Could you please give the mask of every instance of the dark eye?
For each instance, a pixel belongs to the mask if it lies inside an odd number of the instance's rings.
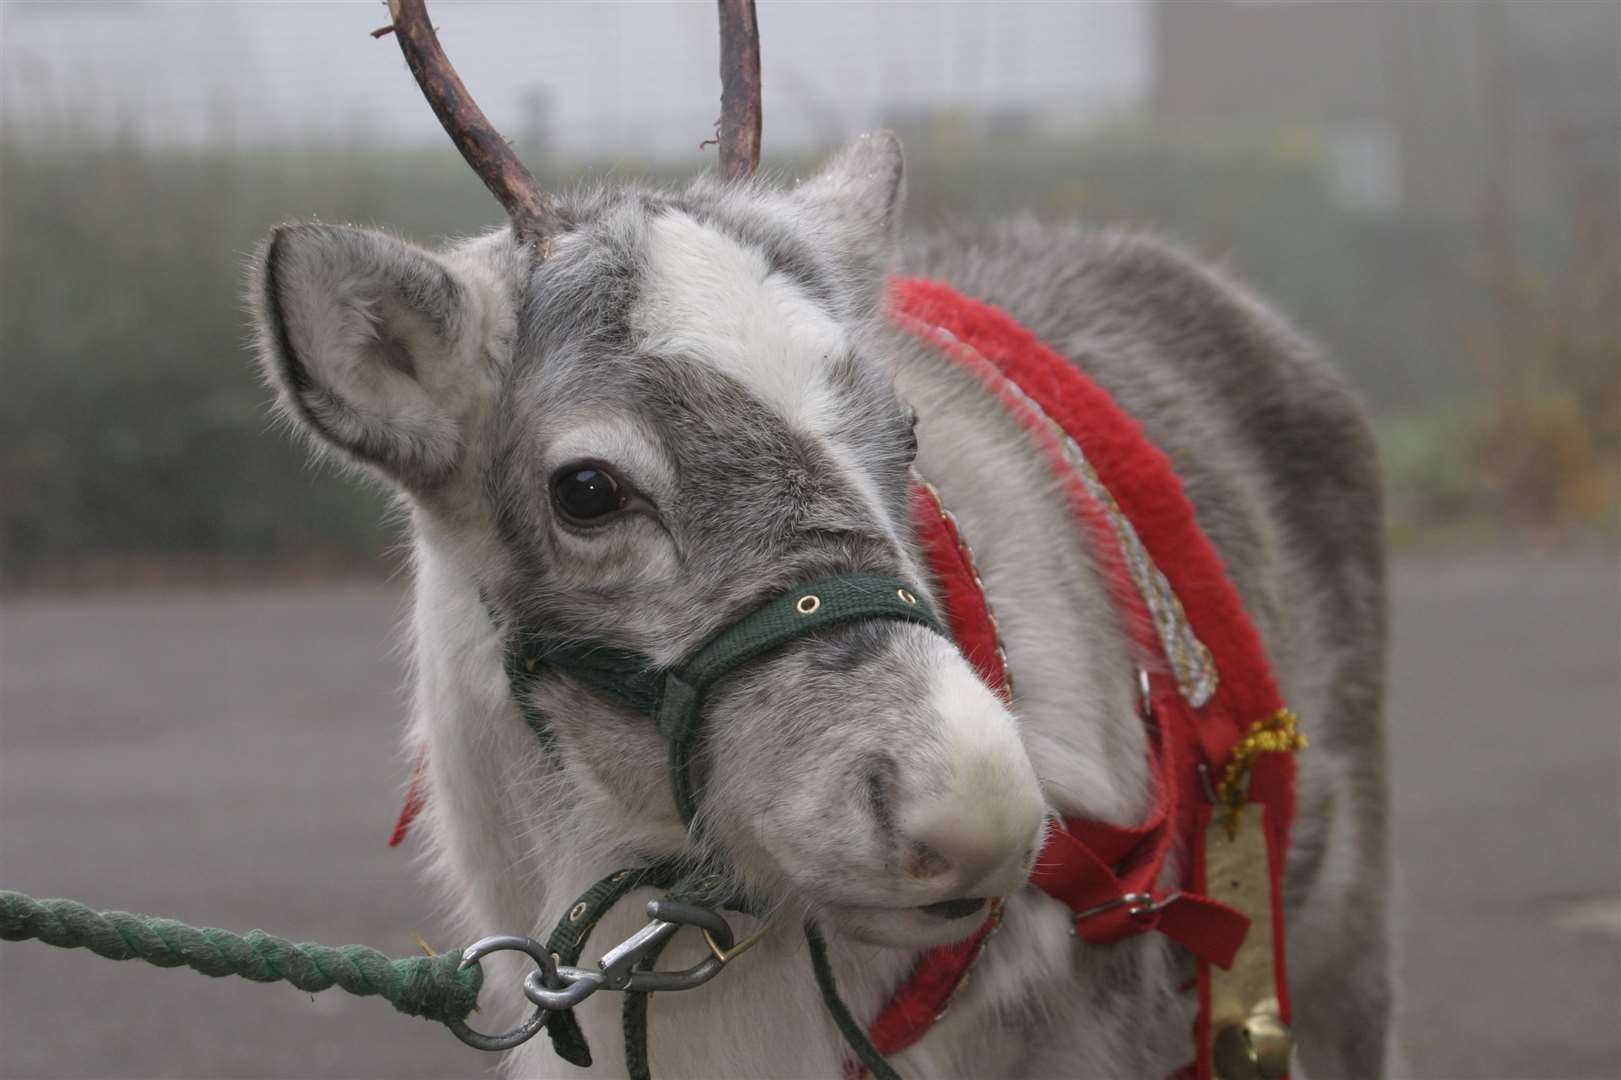
[[[577,464],[564,467],[555,474],[553,480],[553,496],[558,509],[566,518],[578,523],[591,522],[623,509],[627,501],[620,484],[613,474],[601,466],[590,464]]]
[[[918,443],[916,433],[918,418],[915,408],[909,406],[906,408],[908,424],[907,444],[909,461],[915,459],[918,451]]]

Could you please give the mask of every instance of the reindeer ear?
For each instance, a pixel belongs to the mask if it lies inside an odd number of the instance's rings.
[[[839,257],[852,268],[882,277],[888,270],[895,252],[897,224],[903,197],[904,168],[900,142],[890,131],[865,134],[841,150],[821,171],[794,191],[794,196],[818,225],[827,230]]]
[[[279,227],[258,252],[252,293],[261,364],[285,411],[325,444],[378,469],[410,489],[431,486],[451,473],[460,461],[463,442],[462,422],[483,378],[484,353],[471,291],[446,264],[428,251],[378,232],[354,228],[307,224]]]

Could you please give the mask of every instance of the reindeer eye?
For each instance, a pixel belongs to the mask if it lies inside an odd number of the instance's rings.
[[[579,463],[563,467],[554,475],[552,483],[555,504],[564,517],[576,523],[583,523],[602,518],[624,508],[628,501],[614,475],[601,465]]]

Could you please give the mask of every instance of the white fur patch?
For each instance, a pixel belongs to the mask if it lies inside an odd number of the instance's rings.
[[[951,771],[961,788],[956,794],[969,804],[996,803],[1010,789],[1026,784],[1033,792],[1036,781],[1012,717],[954,650],[938,668],[930,689],[930,708],[941,722],[941,738],[951,761]],[[942,651],[948,648],[942,640]]]
[[[706,228],[682,212],[663,214],[651,224],[649,245],[650,273],[636,320],[650,352],[702,360],[743,383],[785,418],[811,431],[824,431],[833,402],[822,375],[828,362],[844,350],[845,338],[841,326],[783,275],[774,273],[764,255],[715,230]]]
[[[824,377],[829,364],[843,353],[848,343],[843,327],[784,275],[773,271],[765,255],[679,211],[655,218],[650,227],[648,278],[634,324],[645,335],[644,346],[651,353],[691,358],[710,365],[738,381],[800,430],[823,437],[823,444],[892,539],[895,533],[872,481],[842,445],[826,437],[837,426],[839,401]]]
[[[1006,852],[1012,864],[1019,862],[1025,850],[1036,845],[1047,813],[1039,783],[1019,733],[1017,722],[955,651],[941,641],[941,649],[948,657],[937,667],[930,688],[930,709],[939,722],[939,738],[946,764],[944,785],[904,811],[902,829],[910,831],[919,814],[935,822],[956,821],[951,831],[967,846]],[[1028,868],[1020,868],[1015,878],[1021,881]]]

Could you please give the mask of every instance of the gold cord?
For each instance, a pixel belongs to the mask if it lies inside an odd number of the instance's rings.
[[[1305,749],[1308,743],[1304,735],[1298,731],[1299,719],[1290,709],[1282,708],[1272,715],[1255,722],[1234,749],[1217,788],[1218,799],[1226,809],[1226,821],[1230,832],[1236,828],[1241,810],[1247,798],[1249,777],[1255,760],[1261,753],[1278,752],[1293,752]]]

